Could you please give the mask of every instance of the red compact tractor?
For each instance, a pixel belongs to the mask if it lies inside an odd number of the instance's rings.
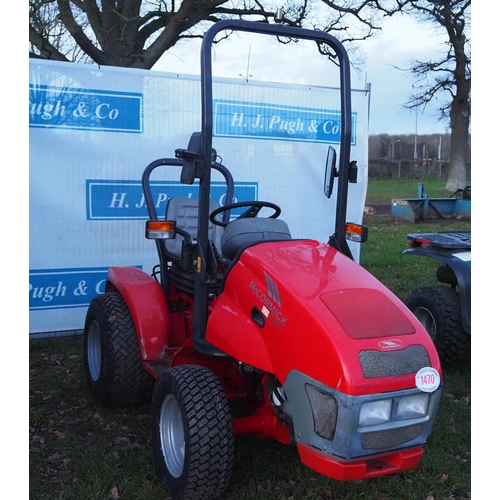
[[[347,240],[362,242],[366,239],[366,227],[346,222],[348,183],[356,181],[356,162],[350,160],[351,132],[351,97],[349,60],[341,43],[326,33],[286,26],[228,19],[212,26],[205,35],[201,50],[202,131],[192,135],[187,149],[177,149],[174,158],[156,160],[143,171],[143,187],[149,213],[145,237],[156,241],[160,266],[150,275],[134,267],[111,267],[104,293],[91,300],[84,328],[85,371],[92,397],[107,406],[131,406],[151,400],[153,453],[157,473],[177,499],[216,499],[228,488],[234,461],[234,436],[249,433],[296,445],[303,464],[335,480],[356,480],[400,472],[417,466],[432,428],[441,394],[441,368],[436,349],[425,329],[401,301],[354,260]],[[337,54],[341,75],[341,139],[338,165],[330,147],[322,190],[328,198],[338,178],[334,233],[326,243],[308,239],[294,239],[276,204],[255,200],[218,206],[210,197],[211,174],[217,170],[226,180],[226,200],[233,201],[233,177],[212,148],[213,112],[211,50],[215,35],[223,30],[242,31],[294,39],[304,39],[327,45]],[[198,185],[198,198],[170,198],[165,214],[157,214],[151,189],[150,174],[158,168],[179,169],[181,183]],[[261,216],[270,208],[270,217]]]

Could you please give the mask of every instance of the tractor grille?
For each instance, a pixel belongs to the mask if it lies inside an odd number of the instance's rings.
[[[322,390],[317,388],[310,384],[305,384],[306,392],[312,409],[314,424],[314,430],[316,434],[325,439],[331,441],[334,437],[337,421],[338,405],[334,396]]]
[[[427,351],[422,345],[409,345],[406,349],[388,352],[382,352],[374,350],[370,350],[360,351],[358,355],[363,374],[365,378],[377,378],[391,376],[399,376],[417,372],[422,368],[426,366],[430,366],[430,360]]]
[[[420,433],[422,425],[420,424],[410,426],[397,429],[387,430],[375,432],[364,433],[361,438],[361,444],[362,448],[367,450],[382,449],[394,447],[416,439]]]

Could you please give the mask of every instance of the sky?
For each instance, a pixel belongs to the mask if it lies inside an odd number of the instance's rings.
[[[370,117],[370,134],[386,133],[391,134],[421,134],[444,133],[449,132],[447,120],[438,120],[438,103],[429,105],[423,112],[411,112],[403,107],[412,91],[412,79],[408,73],[397,68],[408,67],[412,60],[436,59],[441,51],[446,50],[445,37],[430,26],[419,23],[406,16],[398,16],[386,20],[382,25],[382,32],[374,38],[363,42],[360,47],[364,56],[365,64],[360,68],[353,68],[351,72],[352,87],[363,89],[367,81],[371,86]],[[282,46],[266,37],[239,33],[215,48],[214,75],[230,78],[248,78],[254,81],[269,81],[332,86],[331,76],[325,71],[325,59],[318,55],[315,47],[298,47]],[[186,74],[199,74],[199,52],[200,42],[192,40],[186,43],[179,43],[161,58],[152,70]]]

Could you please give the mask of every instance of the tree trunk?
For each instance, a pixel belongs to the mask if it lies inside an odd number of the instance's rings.
[[[464,34],[465,21],[455,18],[448,10],[449,6],[444,9],[445,14],[443,17],[455,58],[454,74],[456,89],[451,103],[450,114],[451,141],[450,166],[446,189],[453,192],[459,189],[465,188],[467,182],[466,165],[466,157],[468,145],[471,105],[470,101],[471,79],[467,69],[469,60],[465,50],[467,40]],[[449,19],[455,19],[454,23]]]
[[[458,189],[464,189],[467,183],[466,160],[469,135],[469,105],[467,100],[458,103],[458,94],[453,100],[450,113],[451,142],[450,149],[450,167],[447,180],[446,189],[454,192]]]

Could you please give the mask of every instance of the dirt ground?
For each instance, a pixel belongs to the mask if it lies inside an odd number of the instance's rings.
[[[389,204],[371,204],[366,206],[365,207],[365,215],[390,215],[391,213],[391,205]]]

